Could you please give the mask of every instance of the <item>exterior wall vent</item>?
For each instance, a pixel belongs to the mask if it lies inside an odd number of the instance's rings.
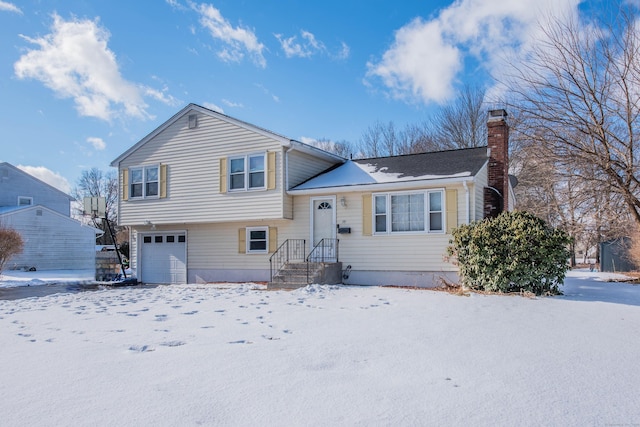
[[[37,209],[36,212],[36,216],[41,216],[43,215],[43,211],[41,209]]]
[[[198,123],[197,122],[197,114],[190,114],[188,117],[188,125],[189,129],[192,129],[197,128]]]

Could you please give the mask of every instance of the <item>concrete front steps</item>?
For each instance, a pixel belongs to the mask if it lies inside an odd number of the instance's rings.
[[[342,284],[342,262],[331,263],[311,262],[293,262],[287,264],[274,276],[272,281],[268,283],[267,289],[295,289],[306,286],[309,284]],[[307,281],[307,263],[309,273]]]

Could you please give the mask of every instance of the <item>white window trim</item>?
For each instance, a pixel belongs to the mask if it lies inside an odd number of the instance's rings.
[[[260,152],[251,154],[231,156],[228,159],[227,172],[228,191],[231,192],[254,191],[261,191],[266,190],[267,186],[267,152]],[[251,157],[263,157],[263,185],[260,187],[249,187],[250,177],[250,173],[249,166]],[[242,158],[244,162],[244,188],[232,188],[232,175],[231,162]]]
[[[246,227],[246,254],[264,254],[268,253],[269,247],[269,226],[265,226],[261,227]],[[254,250],[250,249],[250,245],[251,241],[250,237],[251,235],[251,231],[265,231],[265,250]]]
[[[372,235],[389,235],[444,234],[446,229],[446,193],[444,188],[415,191],[387,192],[383,193],[373,193],[371,199],[372,207],[371,211],[372,215]],[[424,194],[424,230],[416,231],[392,231],[391,196],[398,195],[408,195],[411,194]],[[441,205],[442,209],[439,211],[433,211],[441,214],[442,222],[442,230],[430,230],[430,199],[428,195],[432,193],[441,193]],[[376,231],[376,196],[384,196],[386,204],[386,231]]]
[[[128,188],[129,198],[134,200],[149,199],[158,199],[160,196],[160,164],[153,164],[155,165],[135,166],[129,168],[129,177]],[[158,177],[157,181],[149,181],[152,182],[157,182],[158,186],[157,185],[158,190],[156,195],[149,196],[146,194],[147,184],[146,178],[147,174],[147,169],[151,169],[156,167]],[[133,170],[142,170],[142,196],[133,196],[132,185]]]
[[[33,197],[25,196],[18,196],[17,201],[17,205],[20,206],[32,206],[33,204]],[[28,200],[29,202],[27,205],[21,204],[21,200]]]

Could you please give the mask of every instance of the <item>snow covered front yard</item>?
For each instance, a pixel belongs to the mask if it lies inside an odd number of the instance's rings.
[[[518,296],[454,295],[436,291],[373,287],[310,286],[296,291],[266,291],[255,285],[193,285],[116,288],[0,301],[0,423],[4,426],[121,425],[241,425],[322,425],[573,426],[640,425],[640,286],[598,281],[602,274],[574,271],[566,281],[565,296],[530,299]]]

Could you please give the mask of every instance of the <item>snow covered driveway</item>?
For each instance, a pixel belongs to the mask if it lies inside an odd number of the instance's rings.
[[[334,425],[573,426],[640,425],[640,286],[596,282],[590,273],[571,273],[562,297],[529,299],[516,296],[456,296],[434,291],[382,288],[312,286],[294,291],[264,291],[249,285],[229,287],[194,285],[109,289],[0,302],[0,412],[3,426],[61,425],[241,425]]]

